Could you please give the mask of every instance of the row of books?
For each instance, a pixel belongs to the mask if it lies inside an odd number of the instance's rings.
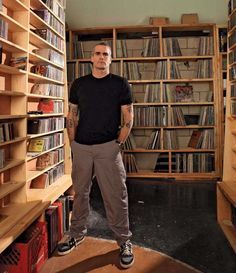
[[[35,13],[43,20],[48,24],[56,31],[62,36],[64,36],[64,26],[50,11],[46,9],[42,9],[38,10],[33,10],[34,14]]]
[[[27,133],[30,134],[36,134],[45,133],[56,130],[60,130],[64,129],[64,118],[62,117],[53,117],[51,118],[38,118],[28,119],[27,124],[28,124],[27,129]]]
[[[168,153],[162,153],[158,155],[157,162],[154,172],[158,171],[156,167],[159,167],[159,171],[161,172],[165,172],[166,167],[166,172],[171,171],[169,172],[186,173],[191,173],[195,172],[204,173],[209,173],[215,171],[214,154],[209,152],[201,153],[194,152],[188,153],[180,153],[176,152],[178,153],[172,153],[172,157],[168,157]],[[163,158],[167,158],[168,161],[167,161]],[[163,162],[163,161],[166,162],[163,164]],[[164,167],[163,165],[167,166]]]
[[[63,113],[64,107],[64,102],[61,100],[43,99],[41,99],[38,104],[38,111],[44,113],[42,114],[51,113]]]
[[[64,175],[64,163],[61,163],[51,168],[47,171],[45,172],[41,175],[34,179],[30,182],[30,188],[41,189],[47,188],[48,187],[57,181],[60,177]]]
[[[25,56],[21,56],[23,57],[12,57],[10,60],[9,65],[13,67],[15,67],[19,69],[26,70],[27,64],[27,57]]]
[[[4,20],[1,18],[0,19],[0,37],[5,38],[3,39],[8,39],[8,23]]]
[[[51,135],[38,138],[31,139],[28,144],[27,151],[27,155],[30,156],[34,156],[40,154],[40,153],[61,145],[63,145],[64,141],[64,134],[62,133],[56,133]]]
[[[197,67],[195,71],[192,71],[193,75],[191,76],[194,78],[211,78],[213,74],[212,65],[212,61],[207,59],[208,60],[197,60]],[[143,63],[137,62],[125,62],[124,65],[124,76],[129,80],[140,80],[144,77],[140,71],[141,67],[143,67]],[[157,61],[154,65],[154,70],[152,71],[150,70],[145,72],[145,79],[147,79],[147,75],[148,73],[148,78],[149,80],[154,79],[167,79],[167,61]],[[184,78],[182,74],[182,72],[178,66],[184,62],[170,61],[170,79],[179,79]]]
[[[70,203],[71,203],[70,199],[71,200],[70,196],[61,196],[55,202],[51,204],[47,210],[45,212],[45,218],[47,223],[48,239],[48,256],[50,257],[53,253],[57,247],[58,243],[62,238],[65,232],[69,230],[69,223],[71,207]]]
[[[172,107],[158,106],[134,106],[134,126],[184,126],[189,124],[193,124],[190,120],[187,124],[186,119],[189,116],[184,115],[181,107],[177,106]],[[199,126],[208,125],[214,125],[214,108],[211,106],[201,106],[200,109],[199,118],[195,121],[197,121],[196,125],[201,125]]]
[[[162,148],[163,146],[163,149],[179,149],[180,146],[179,143],[181,136],[179,136],[177,131],[175,130],[164,130],[163,133],[163,143],[161,146],[161,134],[160,130],[153,130],[143,145],[143,147],[138,147],[140,148],[149,150],[157,150]],[[203,130],[193,130],[190,137],[188,142],[186,148],[191,147],[189,148],[200,149],[214,149],[214,130],[212,129],[205,129]],[[132,132],[131,132],[125,143],[124,148],[126,150],[133,150],[137,148],[136,141],[136,139]]]
[[[152,37],[147,37],[143,36],[145,37],[140,38],[140,46],[141,54],[138,54],[144,57],[160,57],[160,39],[154,36]],[[91,50],[94,45],[94,41],[80,41],[78,36],[75,34],[74,43],[74,58],[90,58]],[[168,37],[162,39],[163,43],[162,45],[163,51],[163,56],[179,56],[183,55],[181,51],[181,46],[180,48],[178,37]],[[199,39],[197,53],[198,56],[213,55],[214,53],[214,49],[213,45],[214,45],[212,36],[200,36]],[[134,57],[132,48],[129,48],[127,44],[128,39],[116,39],[116,54],[117,58],[123,58]],[[111,40],[107,40],[111,43]]]
[[[0,149],[0,169],[4,167],[5,165],[5,150],[4,149]]]
[[[39,49],[34,49],[32,52],[44,58],[49,60],[55,64],[60,65],[58,66],[64,67],[64,56],[52,49],[46,48],[43,48]]]
[[[64,76],[64,74],[62,70],[58,69],[55,67],[51,65],[46,65],[38,64],[31,67],[30,72],[46,77],[47,77],[54,80],[58,81],[63,82]]]
[[[177,153],[172,156],[171,160],[171,164],[169,164],[169,158],[168,154],[164,153],[159,153],[154,171],[155,172],[168,172],[171,168],[171,172],[182,173],[209,173],[214,171],[215,170],[214,163],[214,155],[210,153]]]
[[[58,163],[64,159],[64,149],[62,148],[58,148],[58,149],[51,151],[45,154],[38,156],[36,162],[36,169],[39,170],[43,170],[48,167],[56,164],[57,163]]]
[[[38,29],[31,29],[31,31],[32,31],[39,36],[45,40],[53,46],[57,48],[59,50],[63,52],[64,50],[64,40],[62,39],[58,36],[52,31],[49,29],[44,29],[46,28],[40,29],[36,28]]]
[[[3,122],[5,123],[0,123],[0,143],[3,142],[13,140],[15,138],[14,123],[12,122]]]
[[[228,3],[228,14],[229,16],[236,7],[236,1],[234,0],[229,0]]]
[[[65,18],[65,12],[63,8],[63,7],[60,6],[57,1],[53,0],[42,0],[42,2],[44,2],[48,8],[52,10],[52,12],[64,22]]]
[[[35,94],[47,96],[60,97],[60,98],[64,96],[64,87],[61,85],[52,84],[46,83],[35,83],[32,87],[30,91],[33,94]]]
[[[195,86],[185,83],[176,85],[172,84],[162,84],[162,91],[159,83],[153,84],[145,84],[137,86],[133,86],[131,83],[131,89],[133,90],[132,95],[133,93],[133,102],[157,103],[164,102],[195,102],[195,96],[203,101],[209,102],[213,100],[213,94],[212,90],[203,91],[206,96],[204,100],[200,97],[199,93],[202,91],[200,85]],[[142,93],[144,93],[143,99],[142,97]],[[161,93],[162,95],[162,101],[161,98]]]

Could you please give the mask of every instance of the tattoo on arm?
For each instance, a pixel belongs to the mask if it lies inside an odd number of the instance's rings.
[[[132,106],[131,105],[127,105],[127,109],[129,113],[132,113]]]
[[[75,115],[77,115],[78,111],[78,106],[74,104],[70,103],[68,105],[69,109],[69,113],[70,112]]]
[[[125,124],[125,125],[127,128],[131,128],[131,119],[130,121]]]

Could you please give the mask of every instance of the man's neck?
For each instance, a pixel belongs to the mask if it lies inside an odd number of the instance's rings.
[[[92,75],[96,78],[102,78],[108,75],[109,73],[109,69],[101,70],[97,69],[93,69],[92,71]]]

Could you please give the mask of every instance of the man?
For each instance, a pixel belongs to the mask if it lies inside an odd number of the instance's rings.
[[[69,110],[67,118],[67,129],[73,155],[72,174],[73,185],[75,193],[70,232],[70,238],[64,243],[58,245],[58,255],[64,255],[69,253],[79,244],[83,241],[87,231],[86,223],[89,212],[89,196],[92,182],[91,181],[93,174],[95,174],[101,191],[108,221],[110,227],[120,248],[120,263],[122,267],[127,268],[133,264],[134,260],[130,238],[132,234],[129,229],[128,208],[128,198],[126,184],[126,174],[122,160],[120,149],[127,138],[133,125],[133,108],[130,88],[127,80],[120,76],[114,75],[109,72],[110,65],[112,60],[111,55],[111,48],[105,43],[99,43],[94,48],[91,58],[91,62],[93,63],[92,74],[76,79],[73,83],[70,91],[69,106]],[[124,124],[119,131],[121,114],[122,113]]]

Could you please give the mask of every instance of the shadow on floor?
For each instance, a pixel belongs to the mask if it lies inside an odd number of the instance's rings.
[[[216,216],[216,186],[215,182],[184,182],[145,180],[127,180],[129,196],[130,223],[133,236],[132,240],[135,244],[161,252],[186,263],[206,273],[236,273],[236,256],[217,223]],[[112,234],[107,225],[106,218],[100,191],[95,181],[91,193],[91,202],[92,212],[89,218],[89,235],[102,238],[113,239]]]

